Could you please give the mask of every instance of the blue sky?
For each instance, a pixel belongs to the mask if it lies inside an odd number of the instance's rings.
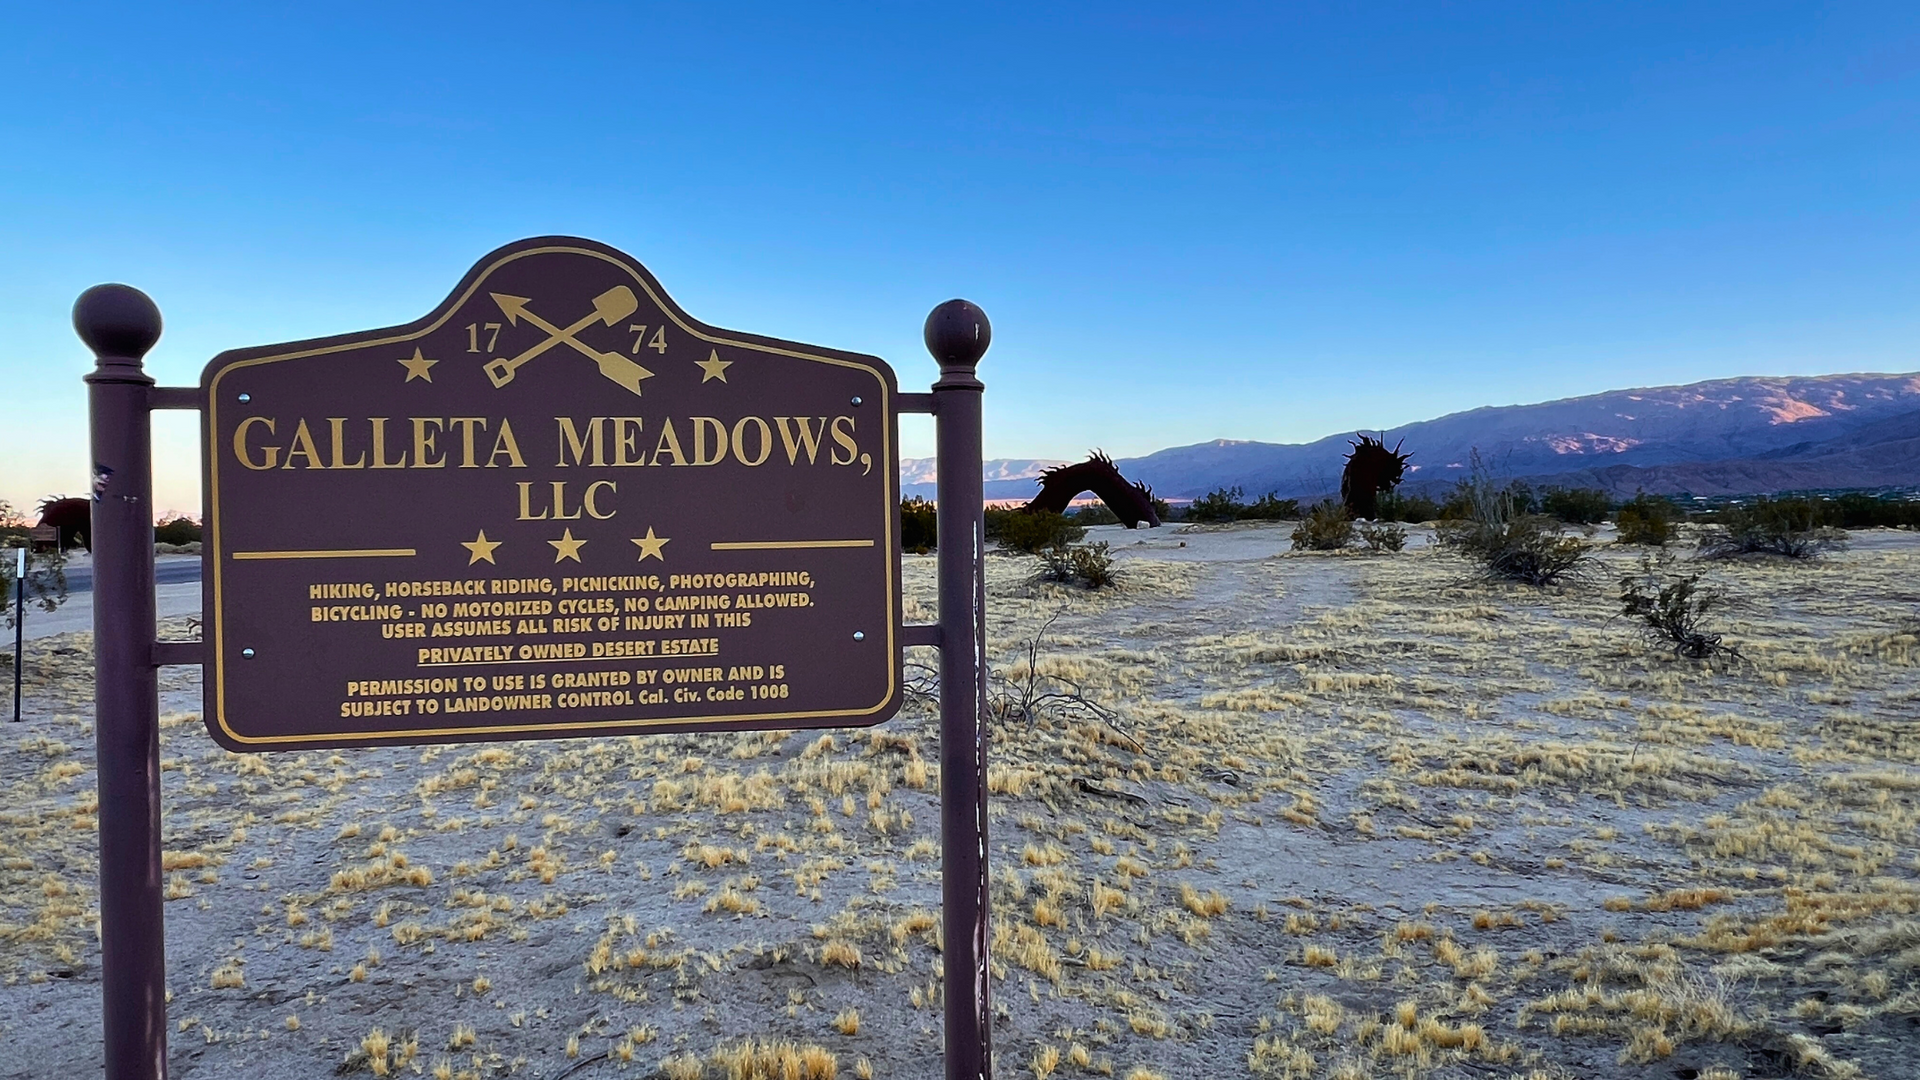
[[[638,256],[693,315],[714,324],[884,355],[910,386],[932,379],[918,331],[930,306],[956,294],[981,303],[997,330],[986,364],[989,455],[1069,457],[1098,445],[1119,456],[1218,437],[1291,442],[1474,407],[1732,375],[1920,369],[1920,6],[1732,4],[1014,5],[44,5],[11,7],[0,42],[0,366],[11,407],[0,419],[0,496],[19,503],[84,488],[84,354],[67,324],[72,298],[96,281],[125,280],[154,295],[169,323],[149,366],[165,383],[188,383],[219,349],[395,324],[423,315],[486,250],[528,234],[585,234]],[[198,506],[193,426],[183,414],[161,416],[157,501]],[[930,428],[907,426],[906,454],[930,454]]]

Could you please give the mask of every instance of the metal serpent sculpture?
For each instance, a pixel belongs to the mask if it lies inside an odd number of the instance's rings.
[[[39,504],[40,518],[39,525],[57,527],[60,533],[59,546],[63,549],[77,545],[91,550],[90,501],[84,498],[70,498],[48,497]]]
[[[1104,453],[1095,449],[1087,461],[1071,465],[1057,466],[1043,471],[1038,479],[1040,493],[1022,509],[1028,512],[1049,511],[1055,513],[1065,513],[1074,498],[1088,491],[1099,497],[1127,528],[1132,529],[1144,521],[1151,527],[1159,527],[1161,522],[1154,508],[1152,489],[1141,483],[1127,481]]]
[[[1406,462],[1412,455],[1400,453],[1403,438],[1391,451],[1384,447],[1383,441],[1357,432],[1358,443],[1350,443],[1354,448],[1347,457],[1341,480],[1340,495],[1351,517],[1372,519],[1378,516],[1378,494],[1390,491],[1403,480]]]

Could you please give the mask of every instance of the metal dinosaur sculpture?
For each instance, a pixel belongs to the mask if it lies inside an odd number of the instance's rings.
[[[1086,462],[1054,467],[1043,471],[1038,479],[1041,492],[1022,509],[1027,512],[1049,511],[1064,514],[1075,498],[1088,491],[1099,497],[1127,528],[1132,529],[1144,522],[1151,527],[1159,527],[1161,522],[1154,508],[1152,489],[1141,483],[1127,481],[1104,453],[1094,450]]]
[[[40,526],[52,526],[59,529],[59,546],[63,549],[77,545],[91,551],[90,501],[84,498],[70,498],[48,497],[39,504]]]
[[[1395,488],[1403,479],[1406,463],[1411,454],[1399,452],[1404,438],[1391,450],[1386,449],[1383,441],[1356,432],[1359,442],[1350,444],[1354,448],[1348,456],[1342,473],[1340,489],[1341,498],[1351,516],[1355,518],[1375,519],[1378,514],[1378,496]]]

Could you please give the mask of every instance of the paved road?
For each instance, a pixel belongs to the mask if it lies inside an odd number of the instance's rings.
[[[68,600],[55,612],[49,613],[30,607],[26,613],[23,636],[31,640],[62,633],[92,630],[92,603],[93,569],[87,555],[73,555],[67,568]],[[196,556],[178,556],[162,555],[156,561],[156,603],[158,615],[163,618],[185,614],[198,614],[201,606],[201,560]],[[4,648],[11,649],[12,631],[4,631]]]
[[[194,556],[161,556],[156,563],[156,585],[163,585],[199,581],[201,576],[201,560]],[[69,595],[91,591],[93,583],[93,568],[89,562],[76,565],[69,565],[65,573]]]

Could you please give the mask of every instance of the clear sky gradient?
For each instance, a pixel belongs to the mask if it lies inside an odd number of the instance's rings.
[[[0,43],[0,496],[19,504],[85,489],[84,354],[67,321],[74,296],[94,282],[124,280],[153,294],[168,322],[149,367],[164,383],[188,384],[220,349],[391,325],[424,315],[486,250],[522,236],[566,232],[613,243],[646,263],[687,311],[709,323],[884,355],[910,387],[933,378],[918,332],[930,306],[955,295],[978,301],[996,326],[985,365],[989,456],[1073,457],[1096,445],[1120,456],[1214,438],[1296,441],[1474,407],[1729,375],[1920,369],[1920,5],[1645,4],[1037,5],[120,4],[10,6]],[[188,416],[161,415],[157,502],[197,510],[195,431]],[[907,425],[906,455],[931,453],[930,428]]]

